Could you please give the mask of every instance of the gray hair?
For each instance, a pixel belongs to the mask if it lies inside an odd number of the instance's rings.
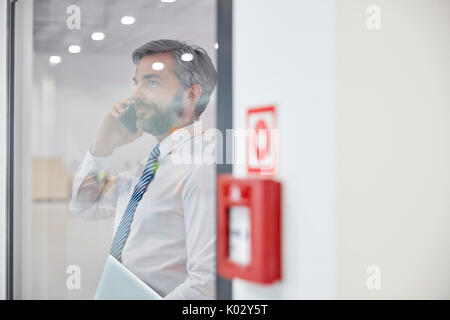
[[[158,53],[171,52],[176,62],[178,77],[183,87],[188,88],[195,84],[201,85],[202,90],[201,95],[195,109],[195,114],[198,118],[206,108],[216,83],[216,70],[211,59],[203,48],[189,45],[181,41],[173,40],[164,39],[147,42],[135,50],[132,55],[132,61],[136,64],[145,56]],[[191,54],[194,58],[190,61],[183,61],[181,57],[187,53]]]

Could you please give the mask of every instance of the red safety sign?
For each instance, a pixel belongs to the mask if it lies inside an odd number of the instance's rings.
[[[278,168],[278,132],[275,106],[266,106],[262,107],[249,108],[247,111],[246,127],[248,134],[247,138],[246,153],[247,171],[250,173],[264,175],[274,175]]]

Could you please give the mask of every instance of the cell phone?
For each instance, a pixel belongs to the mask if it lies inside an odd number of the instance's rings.
[[[129,133],[134,134],[138,131],[136,124],[137,120],[137,118],[136,111],[134,102],[133,102],[119,118],[119,120]]]

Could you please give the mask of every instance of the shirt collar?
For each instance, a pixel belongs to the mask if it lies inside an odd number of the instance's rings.
[[[157,159],[162,160],[166,155],[192,138],[202,133],[202,128],[201,121],[194,121],[194,122],[184,127],[176,129],[169,135],[163,139],[160,143],[160,155]]]

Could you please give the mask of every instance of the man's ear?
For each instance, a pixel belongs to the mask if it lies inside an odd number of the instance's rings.
[[[187,99],[188,99],[190,104],[194,106],[196,106],[198,101],[200,98],[202,91],[202,89],[200,85],[198,84],[193,84],[188,90],[188,94]]]

